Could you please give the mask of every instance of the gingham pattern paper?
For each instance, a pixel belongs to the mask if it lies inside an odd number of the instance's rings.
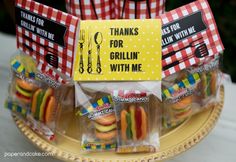
[[[114,18],[113,12],[114,8],[113,0],[66,0],[66,6],[67,10],[69,13],[78,17],[82,20],[101,19],[110,19]],[[94,9],[92,3],[92,1],[94,4]],[[95,12],[96,10],[96,14]]]
[[[36,59],[36,61],[44,65],[38,67],[43,67],[47,66],[51,68],[51,64],[50,66],[43,57],[49,52],[45,47],[46,46],[53,48],[57,51],[56,53],[58,57],[58,66],[57,70],[62,73],[70,77],[72,76],[73,63],[74,57],[74,50],[76,46],[76,34],[78,23],[78,18],[74,16],[68,14],[47,6],[30,0],[16,0],[16,6],[37,14],[50,20],[52,20],[67,27],[64,39],[65,43],[65,48],[57,44],[47,40],[19,26],[16,26],[17,43],[17,47],[28,55],[29,55]],[[22,44],[25,44],[33,49],[34,52],[31,51]],[[28,40],[23,37],[24,35],[32,39],[33,41]],[[41,44],[41,46],[38,45],[34,42],[37,42]],[[38,69],[41,70],[43,69]]]
[[[207,0],[200,0],[196,1],[176,9],[166,13],[160,16],[162,20],[163,25],[170,23],[185,16],[187,16],[198,11],[201,11],[203,20],[207,27],[207,29],[206,30],[196,34],[164,48],[162,50],[163,55],[164,55],[174,50],[176,50],[175,51],[184,47],[188,45],[193,41],[202,37],[204,41],[207,46],[209,54],[209,56],[216,55],[224,50],[224,48],[220,38],[214,18],[212,12],[208,3]],[[201,58],[191,57],[191,58],[173,67],[162,72],[162,76],[163,78],[181,70],[193,65],[197,64],[205,59],[205,57]],[[162,66],[168,65],[177,60],[180,60],[194,54],[194,48],[188,48],[176,53],[173,56],[169,57],[162,61]]]
[[[135,1],[133,0],[115,0],[115,18],[118,19],[143,19],[154,18],[164,13],[165,9],[165,0],[149,0],[149,2],[146,0],[136,2],[136,16],[135,13]],[[149,5],[150,9],[150,16],[152,17],[149,17],[148,8]],[[124,11],[123,9],[124,7]],[[148,2],[148,5],[147,4]]]
[[[68,82],[66,81],[68,81],[66,77],[61,75],[62,74],[57,73],[59,72],[55,70],[55,69],[48,66],[46,64],[38,63],[37,68],[40,69],[40,72],[46,75],[52,79],[58,82],[64,84]]]
[[[146,0],[141,1],[137,2],[137,6],[136,11],[137,9],[136,17],[135,14],[135,2],[131,0],[66,0],[66,7],[68,12],[79,17],[79,18],[83,20],[98,19],[134,19],[135,17],[138,19],[149,18],[148,8]],[[165,7],[165,0],[149,0],[150,14],[152,19],[159,15],[163,13],[164,13]],[[96,13],[96,15],[93,8],[92,2],[94,2],[94,6]],[[97,13],[97,18],[96,16]]]

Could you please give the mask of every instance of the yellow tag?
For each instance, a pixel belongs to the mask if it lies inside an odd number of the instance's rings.
[[[81,21],[80,26],[80,31],[74,67],[74,81],[88,81],[111,80],[161,80],[161,72],[162,68],[161,61],[161,21],[158,19],[149,19],[145,20],[91,20]]]

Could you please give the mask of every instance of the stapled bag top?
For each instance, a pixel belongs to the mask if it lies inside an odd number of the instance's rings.
[[[80,26],[80,31],[74,69],[74,80],[79,81],[94,81],[109,80],[107,81],[116,80],[161,80],[161,23],[160,19],[147,19],[145,20],[89,20],[81,21]]]
[[[78,23],[78,18],[69,14],[63,12],[31,0],[17,0],[15,8],[16,12],[16,24],[17,46],[22,51],[36,59],[38,66],[39,70],[47,73],[53,76],[54,74],[50,68],[54,68],[66,75],[70,77],[72,76],[72,72],[74,57],[74,50],[76,46],[76,35]],[[56,79],[61,80],[55,76]]]
[[[206,58],[210,56],[216,55],[223,51],[224,49],[223,45],[220,38],[214,18],[211,10],[207,0],[199,0],[176,9],[166,13],[160,16],[163,24],[162,29],[162,52],[163,54],[162,59],[162,63],[163,69],[162,76],[163,78],[181,70],[193,65],[197,64],[202,61]]]

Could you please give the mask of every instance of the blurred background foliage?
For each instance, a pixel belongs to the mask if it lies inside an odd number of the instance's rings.
[[[226,50],[225,49],[223,60],[223,65],[222,70],[226,73],[230,74],[233,81],[236,82],[236,54],[233,53],[236,51],[236,0],[208,0],[212,9],[222,40]],[[0,31],[6,33],[15,34],[14,15],[12,8],[14,5],[14,0],[0,0]],[[191,2],[194,0],[166,0],[166,10],[169,11],[176,8]],[[40,2],[61,10],[65,11],[65,0],[38,0],[36,0]]]

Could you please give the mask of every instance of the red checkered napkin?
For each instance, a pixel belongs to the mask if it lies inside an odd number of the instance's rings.
[[[188,45],[195,40],[196,40],[202,37],[203,40],[207,47],[209,54],[209,56],[216,55],[224,50],[224,48],[220,38],[214,18],[212,12],[208,3],[207,0],[199,0],[194,2],[176,9],[166,13],[160,16],[162,20],[163,26],[164,26],[177,20],[183,19],[183,18],[191,15],[200,11],[202,16],[202,19],[207,28],[203,31],[199,32],[196,34],[183,39],[168,46],[163,47],[162,51],[163,55],[163,56],[169,53],[174,50],[175,51],[184,47]],[[200,62],[207,58],[206,57],[200,58],[198,58],[194,56],[177,65],[170,68],[166,70],[162,73],[163,78],[176,72],[186,68],[192,65],[198,64]],[[194,54],[195,48],[187,48],[179,52],[175,53],[175,55],[168,57],[162,61],[163,67],[177,60],[181,60],[185,58]],[[195,23],[195,19],[191,21],[187,23]]]
[[[143,19],[154,18],[164,13],[165,9],[165,0],[143,0],[135,2],[135,0],[115,0],[115,18],[118,19]]]
[[[66,6],[68,13],[69,13],[78,17],[83,20],[100,19],[110,19],[114,18],[113,12],[114,8],[113,0],[66,0]]]
[[[74,16],[68,14],[47,6],[30,0],[16,0],[16,8],[20,8],[27,12],[31,12],[56,23],[66,28],[64,38],[64,46],[47,39],[39,35],[34,33],[26,28],[16,24],[17,47],[24,52],[29,55],[36,59],[36,61],[40,63],[39,67],[41,71],[45,71],[45,69],[49,69],[48,73],[54,74],[49,70],[52,66],[48,64],[45,59],[45,55],[48,54],[50,48],[54,49],[53,52],[58,58],[58,66],[57,70],[62,73],[70,77],[72,76],[73,63],[74,59],[74,54],[76,46],[76,34],[78,23],[78,18]],[[59,77],[55,77],[60,81]],[[31,50],[28,48],[30,46]]]
[[[163,13],[165,9],[165,0],[145,0],[134,3],[136,2],[133,0],[66,0],[66,7],[68,12],[79,17],[79,18],[83,20],[96,19],[131,19],[138,18],[136,19],[149,18],[154,18],[159,15]]]

